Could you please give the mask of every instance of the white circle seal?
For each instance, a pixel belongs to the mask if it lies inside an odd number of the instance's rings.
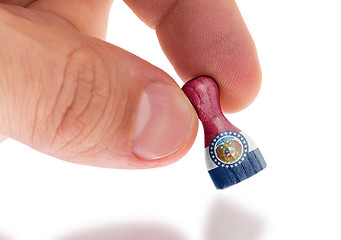
[[[212,140],[209,146],[209,154],[211,158],[218,166],[227,167],[231,167],[236,166],[242,162],[245,158],[248,152],[249,147],[246,139],[241,133],[234,131],[225,131],[216,135]]]

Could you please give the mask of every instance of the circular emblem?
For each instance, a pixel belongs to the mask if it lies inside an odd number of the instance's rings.
[[[231,167],[236,166],[242,162],[247,154],[248,150],[248,144],[246,139],[241,133],[234,131],[225,131],[216,135],[212,140],[209,147],[209,151],[211,159],[219,166],[226,167]]]

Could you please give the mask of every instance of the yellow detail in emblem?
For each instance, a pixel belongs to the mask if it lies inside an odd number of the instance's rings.
[[[234,162],[240,158],[242,154],[242,147],[238,141],[234,140],[230,140],[226,142],[225,142],[216,147],[216,153],[219,160],[226,163],[230,163]]]

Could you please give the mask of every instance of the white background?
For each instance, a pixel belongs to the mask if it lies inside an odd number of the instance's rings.
[[[341,65],[341,7],[337,1],[291,0],[239,0],[238,4],[257,46],[263,73],[263,86],[256,101],[244,111],[228,116],[231,122],[249,134],[259,146],[268,164],[267,169],[239,184],[223,191],[216,191],[208,175],[204,162],[203,141],[203,131],[200,127],[196,142],[188,154],[178,162],[166,168],[138,171],[115,170],[76,165],[45,156],[9,139],[0,145],[0,240],[57,240],[66,239],[70,240],[91,239],[139,240],[138,236],[127,238],[124,231],[137,232],[142,239],[147,239],[147,234],[154,234],[155,239],[178,240],[182,239],[199,240],[222,240],[341,239],[341,199],[340,195],[341,173],[340,141]],[[108,41],[132,52],[164,70],[182,84],[160,49],[154,32],[137,19],[121,0],[117,0],[113,5],[109,26]],[[107,238],[110,234],[122,234],[115,237]]]

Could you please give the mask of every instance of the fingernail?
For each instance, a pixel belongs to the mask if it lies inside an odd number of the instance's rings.
[[[168,156],[179,150],[189,136],[193,128],[195,117],[195,113],[189,101],[179,88],[156,82],[151,82],[145,88],[140,103],[137,117],[135,127],[132,144],[132,150],[134,154],[141,158],[148,160],[153,160]]]

